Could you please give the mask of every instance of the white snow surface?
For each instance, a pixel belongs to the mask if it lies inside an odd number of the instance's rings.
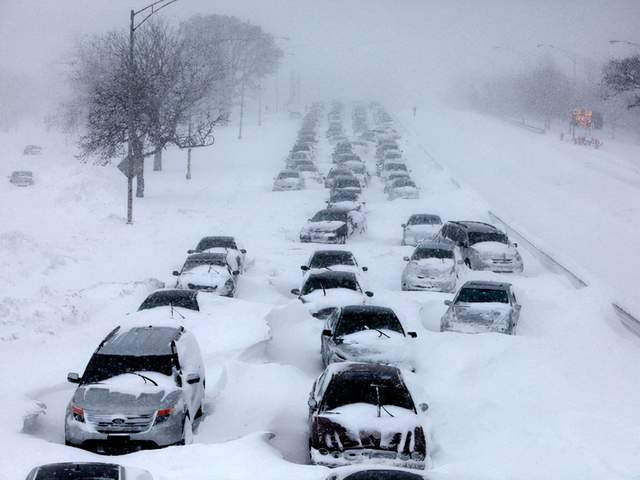
[[[4,171],[33,169],[37,184],[21,189],[0,181],[0,312],[1,480],[22,478],[37,464],[61,461],[113,461],[150,470],[156,479],[310,479],[326,478],[329,469],[307,465],[306,400],[313,381],[321,371],[319,348],[322,322],[309,316],[304,306],[288,293],[300,283],[299,267],[319,245],[298,243],[298,234],[306,219],[322,207],[329,194],[322,188],[272,193],[272,182],[294,140],[299,122],[269,116],[262,127],[248,126],[240,143],[233,128],[219,130],[215,147],[193,151],[193,180],[184,180],[185,153],[168,151],[163,172],[153,172],[148,163],[146,198],[135,202],[135,225],[124,224],[126,180],[115,168],[78,163],[70,141],[36,130],[0,135]],[[597,285],[575,291],[567,281],[545,270],[528,250],[520,248],[527,268],[524,275],[501,275],[488,272],[463,272],[460,280],[487,279],[513,281],[523,307],[517,336],[441,334],[437,331],[449,294],[400,291],[400,275],[413,248],[399,246],[402,221],[415,212],[436,211],[445,219],[487,219],[489,207],[506,215],[629,299],[635,294],[639,257],[633,254],[639,236],[635,223],[640,205],[631,159],[637,158],[637,146],[606,144],[602,151],[589,151],[513,129],[496,120],[464,112],[427,112],[424,108],[401,142],[422,198],[388,202],[377,179],[364,192],[369,212],[367,233],[349,240],[349,246],[361,263],[369,266],[368,279],[376,304],[392,307],[407,330],[416,330],[416,374],[405,374],[416,403],[427,401],[434,478],[548,479],[630,479],[640,472],[639,387],[640,342],[621,326],[609,307],[610,291]],[[206,413],[196,432],[193,445],[107,458],[63,445],[64,410],[75,388],[65,381],[67,371],[81,371],[101,339],[117,324],[125,323],[148,293],[171,279],[170,273],[184,261],[185,254],[203,235],[233,235],[245,242],[254,262],[239,279],[238,299],[215,298],[208,314],[189,322],[203,353],[207,375]],[[461,179],[462,189],[450,181],[451,174],[424,157],[425,145]],[[318,148],[318,164],[323,173],[330,168],[330,148],[323,139]],[[44,145],[43,155],[23,158],[21,149],[30,142]]]

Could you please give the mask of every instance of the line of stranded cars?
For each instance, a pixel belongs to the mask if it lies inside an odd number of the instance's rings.
[[[417,332],[407,331],[393,309],[368,303],[373,294],[360,286],[369,268],[360,264],[352,253],[339,248],[315,251],[302,267],[302,288],[292,290],[315,317],[324,321],[319,350],[325,370],[314,382],[308,397],[308,444],[311,463],[333,467],[367,463],[367,468],[352,466],[332,473],[331,480],[420,480],[424,477],[396,467],[424,469],[429,463],[429,439],[422,416],[429,406],[414,399],[403,373],[414,368],[409,353]],[[118,453],[138,449],[190,443],[194,425],[201,420],[206,383],[204,365],[195,335],[184,327],[192,317],[200,321],[212,293],[233,296],[236,279],[246,268],[246,251],[231,237],[204,237],[190,254],[177,276],[176,288],[158,290],[149,295],[127,322],[111,331],[96,348],[83,374],[70,373],[67,380],[78,385],[65,414],[65,444],[107,453]],[[454,291],[456,281],[441,281],[444,274],[455,273],[466,264],[467,268],[500,271],[522,271],[522,259],[504,233],[489,225],[476,222],[443,222],[437,215],[412,215],[403,227],[402,244],[416,246],[402,277],[402,289]],[[442,330],[472,331],[468,325],[480,322],[494,330],[514,333],[520,308],[508,283],[467,281],[454,297],[442,319]],[[334,154],[349,154],[372,143],[385,144],[398,139],[391,126],[391,118],[378,106],[371,107],[377,128],[366,129],[367,108],[357,104],[353,111],[353,127],[361,143],[351,142],[351,150],[341,135],[342,104],[335,103],[329,114],[329,139],[334,145]],[[28,475],[28,480],[47,479],[151,479],[149,472],[107,463],[63,463],[38,466]],[[327,211],[363,211],[360,193],[346,199],[336,200],[334,182]],[[317,104],[305,116],[299,138],[311,142],[323,108]],[[310,237],[308,241],[334,241],[326,236]],[[360,189],[370,184],[358,179]]]

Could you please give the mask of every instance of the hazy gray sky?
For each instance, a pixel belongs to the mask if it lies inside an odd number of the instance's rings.
[[[601,58],[630,51],[607,44],[613,38],[640,42],[640,0],[286,0],[180,0],[161,13],[167,18],[178,20],[197,13],[218,13],[235,15],[259,24],[275,34],[289,36],[291,40],[280,44],[294,56],[288,55],[281,76],[283,85],[291,68],[300,71],[307,99],[337,95],[389,98],[412,102],[417,98],[441,93],[454,80],[509,67],[516,68],[525,60],[535,61],[543,52],[535,44],[550,43],[591,58]],[[34,81],[26,84],[42,93],[50,78],[59,81],[63,76],[65,55],[75,40],[85,34],[127,27],[129,9],[146,5],[150,0],[0,0],[0,67],[5,74],[28,74]],[[569,67],[569,61],[556,51],[557,64]],[[495,45],[516,49],[518,53],[506,49],[496,50]]]

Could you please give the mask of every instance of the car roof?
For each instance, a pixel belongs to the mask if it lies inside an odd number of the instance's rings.
[[[485,232],[495,232],[500,230],[493,225],[484,222],[474,221],[450,221],[450,223],[460,226],[470,231]]]
[[[503,282],[491,281],[487,281],[483,280],[481,281],[476,280],[472,281],[468,281],[463,284],[461,288],[474,288],[492,290],[507,290],[511,288],[511,283]]]
[[[448,239],[444,240],[441,239],[435,240],[430,239],[422,241],[417,245],[415,250],[417,251],[421,249],[440,249],[454,251],[454,243]]]
[[[185,330],[181,327],[157,326],[134,327],[126,330],[118,328],[107,337],[99,349],[100,354],[139,356],[160,355],[168,355],[173,353],[172,344]]]
[[[336,250],[317,250],[313,252],[312,257],[321,256],[348,256],[353,257],[353,253],[351,251],[345,250],[340,250],[334,249]]]

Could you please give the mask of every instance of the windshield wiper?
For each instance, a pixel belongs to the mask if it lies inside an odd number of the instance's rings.
[[[364,326],[365,330],[374,330],[378,332],[379,333],[379,337],[384,336],[388,338],[392,338],[387,334],[382,331],[382,330],[375,328],[373,328],[373,329],[366,325]]]
[[[380,398],[380,388],[384,388],[386,386],[375,384],[371,384],[371,386],[375,388],[376,392],[377,410],[377,416],[381,418],[381,410],[384,410],[390,417],[394,417],[394,415],[389,412],[382,404]]]
[[[127,372],[133,375],[136,375],[142,378],[145,382],[145,383],[150,382],[155,386],[159,386],[157,385],[159,384],[152,379],[148,377],[137,372]]]
[[[174,307],[173,302],[170,302],[171,314],[171,318],[173,318],[174,312],[178,314],[178,315],[183,319],[187,318],[177,310]]]

